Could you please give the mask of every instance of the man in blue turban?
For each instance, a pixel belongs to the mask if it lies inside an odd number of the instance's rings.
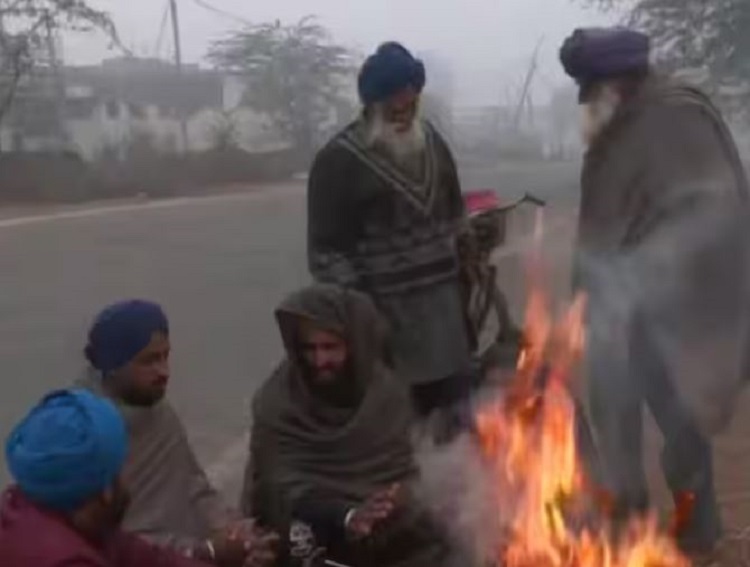
[[[401,44],[390,42],[382,44],[365,62],[359,74],[358,87],[363,109],[361,116],[332,139],[317,155],[310,174],[308,189],[308,256],[311,273],[317,281],[352,287],[369,294],[390,324],[392,354],[398,376],[411,386],[415,408],[422,417],[438,414],[442,438],[461,426],[461,408],[470,387],[470,348],[460,289],[456,240],[465,225],[463,202],[456,166],[450,148],[434,126],[419,116],[420,98],[427,79],[424,65]]]
[[[125,424],[117,409],[112,403],[84,390],[77,389],[52,393],[43,399],[16,427],[6,441],[6,460],[16,484],[4,492],[0,504],[0,561],[4,567],[61,567],[69,565],[108,567],[198,567],[203,564],[170,551],[160,549],[122,531],[121,524],[128,505],[128,494],[120,475],[127,454],[128,442]]]
[[[649,62],[649,36],[624,28],[576,30],[559,51],[563,68],[578,83],[585,116],[586,152],[583,169],[575,284],[588,298],[589,313],[588,368],[588,396],[591,418],[599,440],[602,481],[613,494],[620,515],[642,512],[649,504],[642,455],[642,406],[647,404],[664,436],[663,471],[675,499],[675,534],[686,552],[711,552],[722,531],[714,489],[710,438],[729,422],[732,405],[747,374],[748,306],[748,183],[734,141],[718,109],[696,88],[654,72]]]
[[[176,549],[180,552],[222,565],[241,567],[248,545],[264,547],[267,541],[241,521],[239,513],[227,507],[208,479],[191,446],[183,423],[165,396],[170,376],[170,347],[168,319],[159,304],[144,300],[128,300],[115,303],[103,309],[96,317],[90,329],[85,353],[92,370],[83,385],[95,393],[108,397],[116,403],[126,422],[130,441],[130,452],[122,475],[131,493],[131,504],[124,520],[124,527],[129,531],[142,534],[154,542]],[[234,537],[239,532],[247,532],[244,538]]]
[[[170,349],[168,320],[161,307],[154,303],[142,300],[130,300],[112,304],[101,311],[90,328],[85,354],[92,368],[100,373],[108,391],[117,399],[131,406],[148,407],[158,404],[165,395],[169,377],[169,357]]]

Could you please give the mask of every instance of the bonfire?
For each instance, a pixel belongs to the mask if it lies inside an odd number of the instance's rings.
[[[619,526],[615,537],[606,513],[587,478],[576,445],[575,405],[568,382],[577,372],[585,341],[584,323],[585,297],[578,297],[558,320],[553,320],[545,296],[538,284],[541,264],[538,258],[531,258],[532,284],[525,321],[527,343],[520,356],[512,385],[501,399],[481,409],[476,417],[482,452],[503,494],[503,515],[503,542],[497,553],[497,563],[505,567],[688,567],[691,563],[678,550],[672,537],[660,528],[655,515],[633,519],[625,526]]]

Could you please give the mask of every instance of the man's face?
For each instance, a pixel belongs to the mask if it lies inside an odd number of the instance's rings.
[[[393,126],[397,132],[406,132],[411,128],[417,116],[419,104],[419,93],[412,87],[408,87],[384,102],[381,109],[382,115],[385,122]]]
[[[153,333],[150,343],[124,367],[112,373],[109,378],[114,386],[116,395],[129,405],[138,406],[153,406],[164,397],[170,376],[169,358],[170,354],[170,342],[168,336],[161,332]]]
[[[418,169],[421,165],[426,143],[425,131],[421,123],[417,118],[419,106],[419,95],[414,89],[410,88],[394,96],[386,102],[378,103],[369,109],[367,139],[369,146],[378,148],[399,165],[410,171]]]
[[[326,386],[337,382],[344,372],[348,361],[348,347],[346,341],[339,335],[316,326],[313,322],[302,320],[299,327],[299,345],[304,363],[309,371],[309,377],[315,386]]]

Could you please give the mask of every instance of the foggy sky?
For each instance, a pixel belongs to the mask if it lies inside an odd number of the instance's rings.
[[[268,2],[249,0],[205,0],[209,4],[252,21],[294,21],[306,15],[315,14],[332,32],[336,40],[367,54],[381,41],[396,39],[415,50],[429,50],[450,62],[454,70],[459,96],[462,102],[488,104],[497,102],[505,85],[520,81],[536,44],[543,37],[541,69],[535,89],[538,97],[566,81],[557,63],[557,51],[562,40],[576,26],[610,22],[613,17],[584,11],[571,0],[275,0]],[[92,6],[110,11],[124,42],[136,55],[157,56],[156,45],[166,0],[89,0]],[[242,24],[198,6],[195,0],[179,0],[184,54],[186,61],[200,62],[210,42]],[[94,63],[107,56],[106,43],[101,37],[79,36],[65,38],[65,58],[77,63]],[[159,52],[160,56],[172,56],[171,35],[166,34]]]

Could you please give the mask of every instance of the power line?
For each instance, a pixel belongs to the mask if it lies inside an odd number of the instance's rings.
[[[192,0],[198,6],[217,15],[227,18],[246,25],[252,25],[252,22],[238,15],[217,7],[210,4],[205,0]]]
[[[169,16],[170,9],[169,0],[167,0],[165,3],[159,30],[155,46],[155,53],[156,57],[159,57],[161,50],[166,31],[167,24]]]

